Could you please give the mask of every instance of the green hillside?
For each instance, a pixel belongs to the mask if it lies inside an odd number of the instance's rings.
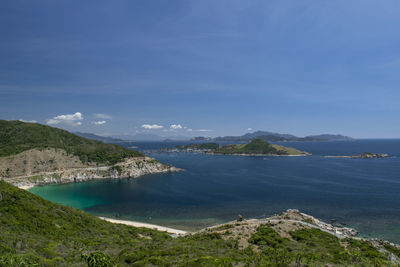
[[[254,154],[271,155],[305,155],[309,153],[307,153],[293,148],[287,147],[271,144],[261,139],[254,139],[247,144],[233,144],[222,146],[214,151],[215,153],[226,154],[246,154],[250,155]]]
[[[246,224],[233,223],[220,226],[211,230],[183,237],[173,238],[167,234],[151,230],[110,223],[78,210],[50,202],[30,193],[0,181],[0,266],[85,266],[88,261],[90,266],[261,266],[319,266],[327,264],[331,266],[390,266],[387,250],[399,257],[400,250],[387,244],[384,251],[379,251],[368,242],[349,238],[341,240],[330,234],[311,228],[300,228],[294,224],[294,229],[281,236],[277,230],[285,228],[283,224],[270,225],[265,223],[252,232],[241,232],[247,228]],[[248,239],[244,244],[238,241],[243,238]]]
[[[92,140],[81,137],[64,130],[43,125],[34,123],[27,123],[19,121],[10,121],[0,120],[0,157],[14,155],[33,148],[41,149],[49,147],[64,149],[69,153],[78,156],[82,162],[93,162],[105,164],[113,164],[122,161],[128,157],[133,157],[144,156],[139,151],[130,150],[118,145],[112,144],[106,144],[99,141]]]
[[[253,139],[250,143],[241,145],[232,145],[223,147],[217,152],[226,153],[232,153],[237,154],[241,153],[246,154],[278,154],[278,150],[274,148],[274,146],[260,139]]]
[[[298,150],[293,148],[271,144],[261,139],[254,139],[247,144],[230,144],[222,146],[216,143],[191,144],[184,146],[176,146],[177,149],[186,150],[205,150],[208,152],[212,152],[216,154],[229,154],[233,155],[237,154],[252,155],[260,155],[258,154],[267,155],[308,155],[308,153],[303,151]]]

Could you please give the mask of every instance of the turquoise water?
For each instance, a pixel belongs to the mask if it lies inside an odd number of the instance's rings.
[[[235,219],[238,213],[247,218],[262,218],[292,207],[327,221],[333,219],[358,229],[362,235],[383,238],[400,243],[400,140],[362,140],[352,142],[286,143],[284,144],[311,152],[314,156],[304,157],[252,157],[224,156],[184,153],[175,154],[157,153],[150,154],[163,162],[170,163],[185,170],[184,172],[158,175],[150,175],[135,179],[109,180],[61,185],[55,185],[32,188],[31,192],[53,201],[81,209],[93,214],[135,220],[189,230],[193,230]],[[361,153],[366,151],[391,154],[390,158],[366,160],[360,159],[324,158],[323,155],[336,155]],[[143,150],[175,145],[171,143],[134,143]]]

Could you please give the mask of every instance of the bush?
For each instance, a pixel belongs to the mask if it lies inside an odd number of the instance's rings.
[[[107,255],[102,252],[98,251],[94,252],[89,254],[90,255],[83,254],[82,257],[86,262],[88,266],[89,267],[109,267],[113,266],[111,259],[111,257]]]

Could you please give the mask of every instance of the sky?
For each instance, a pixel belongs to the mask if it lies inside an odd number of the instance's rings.
[[[175,0],[91,0],[85,1],[55,0],[5,0],[0,2],[0,119],[33,121],[68,130],[109,135],[144,133],[163,135],[204,136],[238,135],[257,130],[265,130],[302,136],[323,133],[338,133],[358,138],[400,138],[400,132],[400,15],[400,1],[340,0],[269,0],[252,0],[248,1],[224,0],[179,1]]]

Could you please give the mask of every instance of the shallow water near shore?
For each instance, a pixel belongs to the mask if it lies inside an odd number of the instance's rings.
[[[234,220],[239,213],[246,218],[259,218],[266,217],[293,207],[328,222],[333,219],[338,223],[344,223],[359,230],[362,236],[381,238],[400,243],[400,140],[361,140],[346,142],[306,142],[280,143],[286,146],[290,146],[313,153],[313,156],[301,157],[248,157],[213,155],[186,153],[150,153],[158,160],[186,170],[182,172],[144,176],[137,179],[108,180],[36,187],[29,190],[47,199],[81,209],[96,215],[156,224],[184,230],[196,230],[212,225]],[[369,151],[375,153],[388,153],[392,157],[379,159],[324,158],[325,155],[351,155]],[[175,143],[150,142],[152,143],[133,143],[142,150],[155,149],[165,147],[173,147]]]

